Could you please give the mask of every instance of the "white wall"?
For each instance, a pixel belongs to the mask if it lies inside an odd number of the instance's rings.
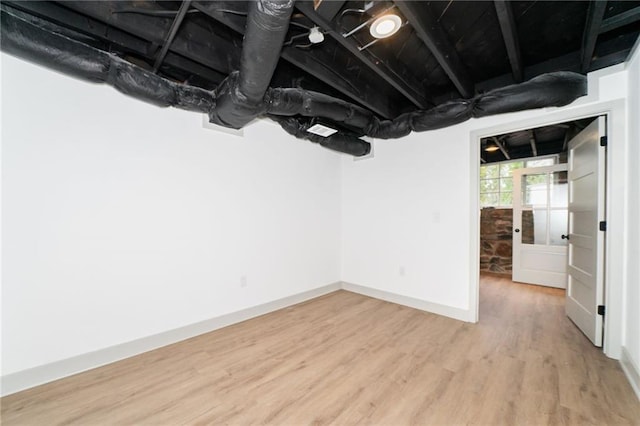
[[[628,65],[628,91],[629,153],[628,157],[629,171],[627,191],[628,197],[628,230],[627,234],[628,252],[628,269],[625,294],[626,304],[624,323],[624,346],[630,362],[635,370],[637,379],[640,379],[640,222],[640,123],[639,119],[640,115],[640,42],[638,42],[632,59]],[[640,399],[640,383],[638,381],[636,390]]]
[[[290,137],[274,125],[262,121],[247,128],[243,139],[201,128],[199,114],[153,107],[126,97],[107,87],[85,84],[2,54],[2,375],[6,375],[264,303],[341,280],[469,314],[465,319],[473,321],[474,294],[469,285],[475,261],[473,223],[469,217],[477,202],[477,188],[472,188],[477,147],[469,143],[474,133],[502,128],[514,130],[518,123],[534,120],[544,124],[558,117],[615,99],[629,98],[629,118],[638,116],[638,54],[628,72],[619,67],[590,75],[590,95],[568,107],[523,112],[475,120],[446,129],[414,134],[400,140],[376,142],[374,159],[357,161]],[[622,214],[635,238],[626,239],[625,271],[617,267],[613,274],[627,276],[624,343],[637,365],[640,358],[638,313],[640,273],[638,266],[638,168],[630,167],[629,184],[615,175],[616,186],[626,188],[627,208]],[[635,167],[640,156],[637,121],[627,155],[625,140],[615,151],[615,159]],[[616,248],[623,232],[611,236]],[[246,275],[248,285],[241,288],[241,277]]]
[[[347,158],[343,159],[343,264],[342,277],[344,281],[456,308],[468,309],[468,272],[465,267],[469,262],[468,244],[469,184],[468,166],[470,155],[468,144],[469,125],[464,124],[437,131],[412,134],[399,140],[375,141],[375,158],[357,161]]]
[[[478,173],[478,143],[469,141],[475,133],[499,134],[498,128],[504,132],[536,126],[518,127],[519,123],[549,124],[562,114],[570,116],[584,110],[594,111],[607,102],[627,97],[626,74],[623,65],[589,75],[589,96],[580,99],[567,107],[535,110],[471,120],[463,124],[439,130],[412,134],[399,140],[375,142],[375,158],[361,161],[343,158],[342,224],[343,228],[342,250],[343,254],[342,277],[344,281],[441,305],[444,313],[449,307],[467,313],[458,315],[470,321],[476,321],[475,307],[476,299],[469,285],[477,276],[477,231],[471,224],[470,215],[476,215],[478,188],[471,185]],[[623,125],[617,127],[615,139],[621,143],[610,150],[610,165],[625,159],[626,136]],[[610,238],[614,249],[621,245],[622,236],[615,235]],[[616,172],[612,185],[624,184],[624,178]],[[613,210],[620,211],[623,207],[617,199]],[[616,267],[615,273],[622,273],[621,268]]]
[[[172,109],[161,109],[127,97],[106,86],[86,84],[2,54],[2,349],[2,375],[6,375],[179,327],[340,281],[340,155],[289,136],[277,126],[261,121],[245,129],[244,139],[201,128],[201,115]],[[241,287],[241,276],[247,276],[247,287]]]

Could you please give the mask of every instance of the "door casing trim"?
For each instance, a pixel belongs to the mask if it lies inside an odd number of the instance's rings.
[[[504,123],[470,131],[470,231],[471,239],[469,247],[469,316],[471,322],[479,322],[479,273],[480,217],[479,188],[480,140],[485,137],[603,115],[607,118],[607,133],[609,142],[606,163],[606,203],[607,237],[605,243],[605,293],[604,297],[607,310],[604,333],[603,351],[609,358],[620,359],[622,347],[623,319],[624,308],[623,299],[624,286],[626,282],[627,258],[626,254],[627,237],[624,231],[627,227],[627,205],[625,183],[629,175],[627,158],[628,144],[626,121],[626,99],[617,99],[610,101],[560,108],[545,115]]]

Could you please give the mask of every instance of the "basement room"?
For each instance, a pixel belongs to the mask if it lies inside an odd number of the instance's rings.
[[[351,425],[640,425],[640,1],[182,0],[24,1],[0,0],[0,212],[0,422],[4,425]]]

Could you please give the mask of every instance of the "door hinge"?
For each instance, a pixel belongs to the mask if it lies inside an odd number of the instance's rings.
[[[606,136],[601,136],[600,139],[600,146],[605,147],[609,146],[608,145],[608,137]]]
[[[603,305],[598,305],[597,308],[597,314],[603,316],[605,315],[605,306]]]
[[[607,229],[607,222],[605,221],[600,221],[599,224],[599,230],[602,231],[606,231]]]

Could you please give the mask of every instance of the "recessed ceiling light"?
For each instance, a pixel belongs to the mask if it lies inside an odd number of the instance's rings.
[[[402,25],[402,21],[400,17],[394,14],[389,14],[378,17],[370,26],[370,31],[371,35],[375,38],[385,38],[390,36],[396,33],[400,29]]]

